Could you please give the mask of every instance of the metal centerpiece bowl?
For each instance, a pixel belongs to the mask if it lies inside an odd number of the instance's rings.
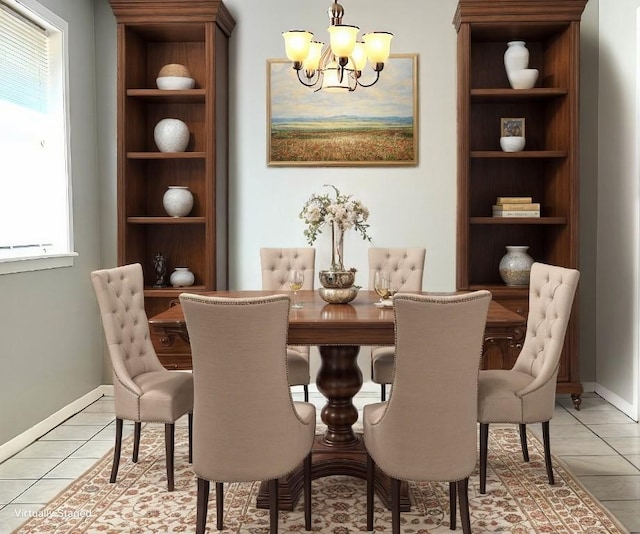
[[[349,270],[325,270],[319,272],[319,279],[322,286],[318,291],[322,299],[331,304],[343,304],[352,301],[357,295],[360,286],[354,286],[356,270],[353,269]]]
[[[322,299],[331,304],[344,304],[350,302],[355,299],[361,286],[356,286],[355,285],[345,288],[327,288],[323,287],[319,288],[319,293]]]
[[[319,272],[319,279],[321,284],[324,288],[337,289],[344,289],[353,286],[355,279],[356,269],[345,271],[324,270]]]

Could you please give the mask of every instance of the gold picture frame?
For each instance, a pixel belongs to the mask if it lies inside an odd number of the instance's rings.
[[[525,137],[525,118],[501,118],[501,137]]]
[[[357,87],[355,91],[342,94],[306,87],[300,83],[290,61],[283,59],[267,59],[267,166],[298,166],[335,167],[362,166],[416,166],[418,162],[418,96],[417,78],[418,54],[392,54],[386,63],[377,83],[370,87]],[[375,73],[368,65],[360,78],[365,84],[375,80]]]

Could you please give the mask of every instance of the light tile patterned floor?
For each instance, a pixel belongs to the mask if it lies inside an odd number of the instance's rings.
[[[581,411],[574,410],[569,397],[558,397],[555,417],[551,421],[551,435],[552,451],[617,518],[634,534],[640,534],[640,426],[594,393],[583,395]],[[0,534],[9,533],[66,487],[107,453],[113,446],[115,429],[112,397],[103,397],[0,465]],[[370,387],[357,396],[354,403],[359,410],[366,404],[378,401],[378,395]],[[312,388],[311,401],[320,409],[324,403],[323,396]],[[540,436],[540,425],[531,425],[531,430]],[[125,435],[132,433],[133,425],[125,425]],[[294,391],[294,398],[302,400],[302,392]],[[178,424],[187,424],[182,419]]]

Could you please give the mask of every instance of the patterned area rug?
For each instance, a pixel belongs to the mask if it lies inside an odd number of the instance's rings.
[[[175,492],[166,492],[163,425],[147,425],[143,431],[138,465],[131,462],[131,437],[124,444],[117,484],[109,484],[111,454],[106,456],[16,532],[21,534],[34,533],[78,534],[83,533],[169,533],[194,531],[196,515],[196,479],[187,460],[187,434],[185,428],[176,428],[176,449]],[[556,486],[548,486],[541,443],[530,434],[530,463],[523,463],[517,427],[492,427],[490,434],[489,464],[486,495],[479,494],[477,472],[470,479],[469,496],[473,533],[498,532],[517,534],[545,533],[564,534],[585,533],[596,534],[629,532],[602,508],[602,505],[554,458]],[[336,476],[312,481],[313,532],[341,534],[366,531],[365,481],[350,477]],[[403,534],[442,534],[450,532],[448,520],[448,483],[410,483],[412,511],[401,514]],[[268,533],[268,511],[254,508],[259,482],[225,485],[225,533],[250,534]],[[280,512],[280,532],[304,532],[302,497],[293,512]],[[374,518],[376,532],[391,532],[391,514],[377,500]],[[211,484],[207,532],[215,533],[215,485]]]

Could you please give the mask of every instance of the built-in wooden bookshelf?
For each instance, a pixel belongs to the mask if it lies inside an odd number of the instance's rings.
[[[155,280],[154,259],[159,252],[164,256],[167,266],[166,281],[174,267],[189,267],[195,276],[195,283],[187,289],[196,292],[227,288],[228,86],[228,39],[236,23],[221,0],[179,0],[152,2],[141,0],[109,0],[117,21],[118,60],[117,105],[117,134],[118,264],[142,263],[145,279],[145,307],[149,317],[164,310],[177,300],[184,288],[152,288]],[[185,152],[161,153],[154,143],[154,127],[162,118],[177,118],[189,125],[190,139]],[[154,345],[163,364],[169,368],[190,368],[190,351],[188,345],[179,339],[154,337]],[[187,185],[194,196],[194,207],[187,217],[169,217],[163,207],[162,198],[169,185]],[[185,65],[195,82],[193,90],[161,90],[157,88],[156,79],[162,67],[169,64]]]
[[[458,42],[458,153],[457,288],[463,290],[486,288],[505,306],[527,316],[528,289],[508,287],[501,281],[498,266],[507,245],[527,245],[534,260],[572,268],[578,268],[578,123],[580,20],[587,0],[460,0],[454,19]],[[568,329],[558,379],[558,391],[572,394],[577,406],[582,389],[579,373],[577,302]],[[529,67],[539,69],[540,73],[535,87],[530,89],[510,89],[504,65],[504,55],[508,41],[524,40],[530,54]],[[491,207],[498,196],[523,196],[535,198],[541,205],[541,217],[499,218],[491,216]],[[521,152],[503,152],[499,146],[501,117],[523,117],[526,122],[526,146]],[[490,365],[506,368],[512,367],[520,348],[517,344],[508,359]]]

